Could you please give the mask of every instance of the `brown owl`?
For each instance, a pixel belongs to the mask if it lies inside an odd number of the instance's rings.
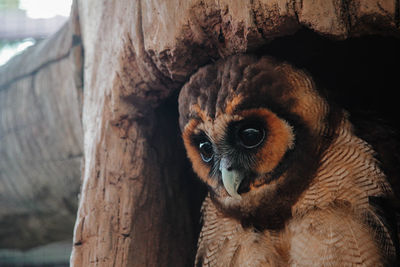
[[[329,102],[324,94],[317,89],[311,77],[303,71],[268,57],[259,57],[248,55],[237,55],[200,69],[182,89],[179,99],[180,125],[187,154],[197,175],[208,186],[209,192],[202,206],[203,225],[199,238],[195,266],[390,266],[395,264],[398,244],[395,215],[387,212],[389,204],[395,198],[393,189],[383,171],[371,145],[356,135],[347,113]]]

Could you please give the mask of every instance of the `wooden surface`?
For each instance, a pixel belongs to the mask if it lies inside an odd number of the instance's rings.
[[[81,76],[81,48],[79,38],[79,29],[76,20],[72,20],[50,39],[41,42],[22,55],[16,57],[0,69],[0,248],[28,248],[53,241],[65,239],[71,236],[77,207],[82,155],[82,131],[80,117],[82,87]]]
[[[194,178],[181,170],[180,165],[186,161],[183,151],[176,151],[179,135],[176,126],[177,119],[174,93],[198,67],[217,59],[234,54],[254,51],[277,37],[291,34],[304,27],[311,29],[320,34],[339,40],[368,33],[388,34],[398,36],[398,4],[394,1],[337,1],[308,0],[298,1],[289,0],[259,1],[184,1],[180,0],[164,1],[78,1],[85,55],[83,120],[85,165],[83,175],[82,195],[74,235],[74,247],[71,260],[72,266],[177,266],[192,265],[195,240],[193,218],[187,194],[189,190],[182,188],[183,181]],[[173,103],[168,105],[163,104],[167,98]]]

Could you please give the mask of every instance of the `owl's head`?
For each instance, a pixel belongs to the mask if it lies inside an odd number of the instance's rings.
[[[280,63],[269,57],[258,57],[247,55],[238,55],[202,68],[197,72],[183,88],[179,97],[180,124],[187,153],[198,176],[208,187],[212,199],[221,210],[242,220],[251,219],[263,225],[267,219],[271,225],[271,218],[275,218],[278,224],[290,215],[290,207],[301,192],[307,185],[317,167],[324,149],[332,138],[330,129],[334,127],[337,115],[315,88],[314,82],[306,73],[285,63]]]

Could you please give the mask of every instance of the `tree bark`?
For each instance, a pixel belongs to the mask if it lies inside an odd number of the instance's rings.
[[[0,69],[0,238],[0,248],[16,248],[25,249],[42,244],[69,238],[72,234],[77,203],[77,195],[79,191],[80,167],[82,156],[82,130],[80,118],[82,88],[81,49],[78,24],[76,15],[53,37],[40,43],[22,55],[18,56]]]
[[[100,2],[94,1],[78,1],[85,49],[85,90],[83,118],[85,145],[85,164],[83,178],[82,196],[75,231],[71,265],[78,266],[175,266],[191,265],[195,241],[194,220],[190,212],[193,207],[186,194],[194,191],[181,187],[185,180],[194,178],[178,167],[186,161],[180,145],[176,113],[177,104],[162,104],[168,99],[174,102],[174,93],[199,66],[222,57],[256,50],[276,37],[292,34],[302,27],[307,27],[334,39],[342,39],[366,33],[393,34],[398,36],[398,6],[396,1],[321,1],[313,0],[295,1],[291,0],[261,1],[110,1]]]

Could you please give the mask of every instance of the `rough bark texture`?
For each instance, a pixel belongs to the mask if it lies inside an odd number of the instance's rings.
[[[178,89],[198,67],[221,57],[256,50],[276,37],[292,34],[304,26],[334,39],[343,39],[368,33],[398,35],[398,1],[338,1],[307,0],[299,1],[288,0],[260,1],[186,1],[181,0],[165,1],[93,1],[78,1],[85,52],[85,92],[83,113],[85,166],[84,165],[82,194],[76,226],[71,264],[75,266],[176,266],[191,265],[195,240],[191,220],[191,207],[185,194],[190,190],[182,186],[189,177],[179,168],[185,157],[181,148],[177,149],[179,134],[177,129],[176,104],[161,104],[167,99]]]
[[[82,130],[80,118],[82,86],[81,67],[81,50],[78,25],[76,15],[52,38],[40,43],[22,55],[17,57],[0,69],[0,248],[28,248],[53,241],[67,239],[72,235],[75,215],[77,209],[82,153]]]

